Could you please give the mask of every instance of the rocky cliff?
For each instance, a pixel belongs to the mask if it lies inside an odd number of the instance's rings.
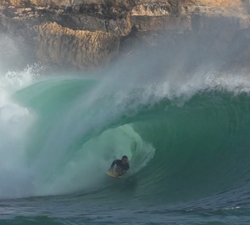
[[[0,31],[13,37],[18,42],[22,43],[22,50],[33,59],[51,63],[67,65],[78,68],[88,69],[106,65],[117,56],[129,54],[137,44],[146,43],[151,47],[163,42],[167,45],[177,41],[181,45],[187,37],[194,37],[198,40],[204,40],[215,50],[214,54],[231,54],[232,50],[239,53],[239,58],[247,60],[250,51],[249,38],[250,19],[249,14],[249,0],[243,0],[129,0],[0,0]]]

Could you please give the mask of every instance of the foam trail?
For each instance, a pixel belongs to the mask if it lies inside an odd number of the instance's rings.
[[[1,136],[0,145],[0,198],[12,198],[30,196],[34,191],[32,181],[33,177],[32,173],[26,165],[26,142],[28,138],[27,133],[35,118],[29,111],[27,108],[20,105],[13,101],[11,96],[13,92],[32,83],[32,78],[29,68],[21,72],[9,72],[0,77],[0,138]]]

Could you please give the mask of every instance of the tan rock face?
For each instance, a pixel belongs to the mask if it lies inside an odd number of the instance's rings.
[[[26,5],[30,3],[29,0],[10,0],[10,4],[15,5],[13,6],[21,7]]]
[[[166,31],[172,34],[182,34],[193,33],[196,35],[211,36],[211,41],[218,51],[225,52],[238,31],[250,29],[250,0],[90,0],[86,1],[80,0],[0,0],[1,7],[0,16],[0,29],[9,31],[30,43],[36,45],[35,52],[39,60],[54,62],[60,64],[67,64],[82,68],[89,68],[98,66],[109,62],[114,57],[119,54],[119,48],[122,44],[122,40],[127,40],[133,36],[136,40],[151,40],[143,37],[145,32],[157,32]]]
[[[75,31],[71,29],[67,28],[61,26],[56,23],[46,23],[37,27],[36,28],[38,33],[37,42],[38,40],[37,53],[38,57],[42,60],[48,61],[52,61],[59,64],[64,64],[75,65],[76,67],[85,68],[98,67],[99,65],[108,63],[110,60],[118,54],[119,44],[119,38],[115,35],[98,31],[98,32],[83,31],[79,30]]]
[[[151,3],[147,3],[136,5],[136,6],[132,8],[131,15],[134,16],[166,16],[170,14],[170,11],[171,5],[167,2],[163,3],[159,3],[155,5]]]
[[[192,30],[193,26],[197,31],[197,27],[204,28],[204,23],[214,23],[210,21],[203,23],[195,22],[195,26],[193,23],[196,15],[205,15],[205,21],[209,20],[209,17],[230,17],[232,16],[242,18],[242,14],[246,11],[246,5],[249,0],[184,0],[105,0],[90,0],[86,1],[78,0],[9,0],[8,3],[19,7],[23,6],[50,7],[55,6],[59,7],[57,14],[66,15],[72,20],[71,27],[74,22],[75,26],[74,29],[86,29],[92,31],[99,30],[114,33],[121,36],[127,36],[130,32],[133,26],[142,31],[159,30],[165,29],[174,30]],[[244,21],[239,22],[246,28],[246,18]]]
[[[238,7],[244,2],[241,0],[233,0],[235,1],[229,0],[184,0],[183,3],[185,4],[190,3],[188,4],[193,4],[207,6],[226,7]]]

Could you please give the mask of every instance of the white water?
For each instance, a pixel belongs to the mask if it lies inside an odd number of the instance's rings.
[[[28,140],[28,131],[34,121],[34,117],[27,108],[20,105],[13,101],[11,96],[13,92],[32,83],[32,75],[28,69],[21,72],[9,72],[0,76],[0,156],[0,198],[12,198],[29,196],[33,193],[32,178],[33,180],[32,170],[31,172],[25,163],[26,157],[25,147]]]

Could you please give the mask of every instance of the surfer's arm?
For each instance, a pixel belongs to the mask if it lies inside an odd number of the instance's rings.
[[[130,167],[129,168],[129,164],[126,165],[126,166],[122,168],[121,174],[123,175],[124,174],[128,171]]]
[[[129,170],[130,167],[128,163],[127,165],[122,169],[126,171]]]
[[[110,170],[113,169],[114,165],[116,164],[116,160],[114,160],[111,165],[110,168]]]

